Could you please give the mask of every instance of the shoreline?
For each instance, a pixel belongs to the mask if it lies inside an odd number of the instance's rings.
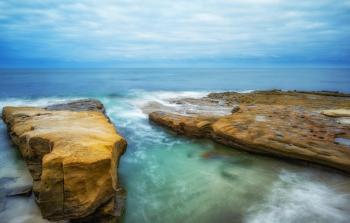
[[[203,107],[210,105],[218,108],[223,105],[228,106],[240,106],[231,114],[221,115],[211,115],[198,113],[182,114],[175,111],[154,111],[149,114],[149,119],[155,123],[169,128],[179,134],[191,137],[208,138],[227,146],[261,154],[294,159],[299,159],[332,167],[350,174],[350,150],[349,145],[340,143],[350,141],[350,129],[347,123],[350,112],[350,95],[337,92],[307,92],[271,90],[273,91],[255,91],[248,93],[227,92],[211,93],[200,99],[191,99],[191,98],[175,100],[173,102],[179,104],[191,103]],[[340,109],[345,109],[345,114],[339,114],[335,117],[331,117],[321,114],[330,109]]]
[[[138,95],[133,98],[127,98],[119,97],[121,98],[106,99],[109,97],[105,97],[101,100],[106,106],[107,113],[113,122],[118,124],[119,127],[121,127],[122,133],[126,133],[127,139],[131,141],[131,145],[133,148],[129,150],[129,154],[125,157],[121,161],[126,169],[124,169],[123,176],[125,178],[122,183],[127,185],[131,188],[126,187],[128,190],[128,197],[132,200],[127,201],[133,203],[126,212],[128,212],[121,218],[127,218],[126,222],[131,219],[139,219],[136,217],[134,217],[135,213],[141,214],[136,209],[140,208],[142,210],[150,210],[142,206],[144,204],[134,200],[139,196],[144,196],[144,199],[151,199],[150,202],[164,202],[154,198],[150,195],[144,194],[139,194],[130,185],[138,182],[134,182],[135,179],[128,178],[138,176],[138,179],[144,179],[139,177],[144,175],[140,173],[134,174],[127,171],[133,171],[135,167],[129,167],[135,165],[141,165],[142,168],[137,170],[141,171],[145,170],[143,168],[152,163],[144,164],[150,162],[142,158],[145,157],[147,160],[150,156],[154,157],[160,154],[154,154],[151,150],[147,151],[140,150],[143,144],[138,145],[139,141],[145,139],[139,137],[148,137],[148,135],[142,135],[145,133],[140,134],[140,131],[151,131],[151,134],[157,134],[158,130],[154,131],[148,128],[149,125],[146,118],[144,118],[148,116],[142,115],[142,110],[147,103],[148,102],[158,98],[146,94],[141,97]],[[286,168],[289,173],[294,174],[292,173],[300,174],[301,179],[304,174],[309,174],[314,176],[315,178],[328,176],[342,179],[343,175],[347,180],[350,175],[346,172],[325,166],[308,162],[285,157],[282,159],[274,157],[270,160],[271,159],[264,160],[263,156],[264,157],[271,157],[269,156],[243,151],[243,156],[253,157],[251,159],[262,160],[257,163],[264,162],[269,163],[273,166],[275,162],[273,160],[282,160],[284,162],[277,162],[281,165],[281,168]],[[167,98],[160,95],[155,94],[155,96],[159,96],[159,103],[163,105],[167,105],[169,104],[174,105],[172,109],[176,108],[179,111],[184,112],[191,111],[186,115],[191,116],[196,115],[196,112],[193,112],[193,104],[197,106],[196,102],[201,102],[206,103],[206,101],[201,101],[201,98],[191,98],[191,100],[188,100],[190,94],[181,94],[177,97],[179,95],[172,93],[167,92]],[[224,170],[220,171],[219,173],[215,172],[211,172],[211,174],[223,174],[222,178],[228,178],[223,180],[231,179],[230,181],[222,183],[224,184],[228,183],[233,185],[245,182],[245,179],[239,174],[241,173],[236,173],[234,169],[230,169],[227,165]],[[176,156],[172,157],[172,151],[170,151],[166,144],[162,143],[163,137],[171,133],[170,136],[171,140],[177,140],[175,136],[173,136],[174,131],[161,129],[159,132],[160,135],[155,138],[161,142],[160,146],[160,150],[166,149],[163,153],[170,155],[168,162],[172,161],[172,159],[176,159]],[[249,171],[263,171],[254,169],[261,166],[258,163],[257,166],[240,166],[236,166],[237,170],[243,174],[252,173]],[[199,152],[196,156],[198,155],[201,162],[205,161],[204,165],[208,165],[211,162],[215,160],[215,157],[209,157],[202,157],[206,155]],[[278,181],[278,176],[281,176],[276,172],[272,172],[274,171],[270,169],[267,171],[272,171],[268,174],[276,174],[277,179],[272,177],[270,179]],[[196,174],[200,175],[202,179],[206,175],[201,175],[194,170],[192,170],[192,174],[196,175]],[[192,142],[185,142],[183,146],[192,146]],[[138,125],[132,126],[127,126],[136,124],[136,123],[144,125],[141,130]],[[187,178],[182,179],[183,176],[177,176],[176,179],[186,181]],[[215,109],[218,103],[214,102],[212,106],[208,106]],[[156,193],[164,188],[160,186],[159,189],[157,186],[157,191],[152,192]],[[128,105],[121,109],[119,108],[120,104],[126,105],[124,103]],[[225,165],[226,161],[222,162],[219,160],[216,162],[221,162],[220,166]],[[239,157],[231,157],[227,159],[229,159],[233,161]],[[152,173],[148,172],[146,177],[152,177]],[[197,162],[193,159],[189,159],[185,161],[192,162]],[[231,113],[232,107],[224,111]],[[58,98],[66,103],[68,101],[62,97],[63,98]],[[167,165],[163,163],[163,157],[159,162],[163,165]],[[162,213],[152,209],[154,213],[162,214]],[[149,153],[149,156],[145,155],[140,155],[144,153],[142,152]],[[255,183],[258,185],[263,182],[257,181]],[[247,170],[239,169],[243,167],[248,168]],[[30,101],[30,103],[37,103],[35,99],[34,101]],[[159,168],[157,173],[161,174],[161,170]],[[134,155],[130,155],[136,152],[132,150],[136,150],[137,153]],[[202,168],[206,168],[206,166],[197,166]],[[320,180],[320,186],[324,185]],[[147,142],[154,139],[151,137]],[[153,122],[150,127],[155,126]],[[135,164],[129,163],[131,162],[138,162]],[[165,217],[170,214],[168,212],[167,215],[161,216]],[[184,154],[184,157],[189,156],[189,155]],[[280,171],[280,167],[275,171]],[[153,176],[153,180],[158,178]],[[211,199],[215,199],[214,198],[208,195]],[[198,106],[194,108],[199,108],[202,106]],[[196,151],[201,148],[195,148]],[[253,154],[257,155],[255,159]],[[179,167],[174,167],[173,166],[174,170]],[[335,183],[338,180],[333,179]],[[242,177],[237,179],[236,176]],[[190,171],[185,169],[182,171]],[[151,182],[151,178],[145,178],[150,180]],[[213,147],[216,147],[216,142]],[[288,165],[289,162],[293,165]],[[204,110],[198,109],[202,112]],[[193,145],[197,144],[195,141]],[[192,151],[188,153],[195,153]],[[333,186],[329,184],[330,188]],[[148,100],[144,100],[145,97]],[[178,148],[172,148],[176,150]],[[186,160],[182,160],[181,163]],[[152,165],[156,165],[153,162]],[[262,164],[261,167],[265,167]],[[309,165],[312,168],[308,168]],[[262,178],[268,178],[267,176]],[[191,181],[191,179],[187,179],[187,180]],[[155,187],[152,184],[151,187]],[[151,190],[149,187],[147,190]],[[265,193],[269,193],[266,190]],[[204,111],[207,109],[205,107]],[[180,175],[182,172],[180,170]],[[337,193],[334,191],[335,195]],[[118,99],[122,99],[121,101]],[[136,133],[136,137],[134,137]],[[286,163],[287,165],[282,163]],[[132,174],[129,176],[128,174]],[[168,176],[167,174],[164,176]],[[316,170],[319,169],[320,171]],[[255,205],[254,203],[251,204]]]

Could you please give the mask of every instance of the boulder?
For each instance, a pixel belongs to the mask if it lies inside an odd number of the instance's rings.
[[[69,103],[51,106],[46,108],[28,107],[3,107],[2,118],[7,125],[9,134],[14,144],[17,145],[28,167],[33,178],[33,191],[38,205],[44,218],[55,221],[70,219],[84,221],[92,216],[101,216],[99,221],[103,219],[117,219],[115,212],[118,206],[116,194],[120,187],[118,180],[117,169],[120,157],[126,149],[126,141],[117,132],[114,126],[105,114],[102,103],[95,100],[81,100]]]

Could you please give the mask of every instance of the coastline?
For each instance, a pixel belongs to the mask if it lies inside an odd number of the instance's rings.
[[[248,93],[227,92],[219,93],[210,93],[206,97],[198,99],[186,99],[173,101],[173,103],[204,107],[204,110],[213,107],[220,109],[220,107],[233,107],[231,114],[220,115],[202,112],[199,107],[198,113],[172,111],[154,111],[149,114],[149,119],[153,122],[171,129],[177,133],[191,137],[208,138],[228,146],[250,152],[312,162],[336,168],[348,173],[350,172],[350,153],[348,141],[350,142],[350,129],[348,125],[350,112],[350,95],[337,92],[308,92],[271,90],[273,91],[255,91]]]
[[[171,92],[167,91],[157,92],[138,91],[126,96],[104,96],[99,98],[106,107],[106,112],[112,122],[118,126],[118,130],[128,139],[128,151],[122,156],[120,170],[120,181],[128,191],[128,197],[126,203],[126,210],[123,222],[144,221],[145,216],[155,222],[160,222],[164,221],[173,222],[186,220],[186,213],[190,213],[203,221],[223,219],[219,217],[239,213],[241,222],[245,222],[247,218],[259,221],[261,216],[269,213],[276,217],[285,215],[288,211],[308,207],[309,215],[325,221],[339,219],[334,222],[347,222],[341,219],[347,219],[347,209],[337,210],[335,204],[344,206],[348,206],[344,193],[348,193],[349,177],[332,169],[320,168],[311,164],[301,165],[292,161],[288,162],[238,151],[206,141],[177,137],[161,128],[149,123],[143,109],[149,102],[154,101],[166,107],[172,104],[173,108],[181,112],[189,108],[193,113],[198,107],[172,103],[179,99],[184,100],[188,98],[201,98],[210,92]],[[21,209],[23,217],[34,219],[38,222],[45,222],[39,215],[33,215],[34,211],[28,212],[22,205],[33,198],[9,198],[7,202],[8,208],[14,205]],[[27,104],[44,106],[68,100],[62,97],[57,99],[44,98],[21,100],[15,99],[5,104],[23,105]],[[218,202],[218,207],[209,202],[202,208],[211,208],[207,215],[201,215],[195,207],[202,204],[203,198]],[[281,195],[303,192],[303,197],[285,197],[279,202],[271,198],[277,194]],[[9,219],[17,214],[7,208],[0,216],[4,219]],[[322,210],[328,208],[339,214],[337,219]],[[318,197],[322,205],[318,207],[307,194]],[[217,188],[217,192],[204,194],[199,191],[207,191],[211,188]],[[172,212],[173,206],[179,203],[183,206],[176,212]],[[198,193],[198,198],[186,201],[186,197],[191,197],[193,193]],[[281,207],[278,214],[266,207]],[[168,199],[173,193],[177,194],[178,198]],[[232,112],[229,108],[223,112]],[[183,187],[192,189],[183,191]],[[292,219],[298,217],[293,215]],[[315,193],[311,191],[320,191]],[[231,213],[233,208],[235,212]]]

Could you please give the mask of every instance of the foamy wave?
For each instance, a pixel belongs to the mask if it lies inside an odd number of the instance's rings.
[[[174,91],[158,91],[152,92],[138,91],[134,91],[130,94],[134,96],[130,103],[134,106],[138,113],[140,117],[147,118],[147,114],[153,111],[157,111],[158,110],[172,112],[184,115],[200,114],[203,115],[224,115],[229,114],[232,108],[220,104],[199,104],[191,99],[198,99],[206,96],[211,92],[203,91],[182,91],[178,92]],[[186,100],[181,101],[181,99],[190,99]]]
[[[133,133],[128,135],[128,141],[132,143],[136,148],[141,149],[145,149],[145,143],[162,143],[166,138],[165,132],[158,132],[158,134],[154,134],[153,127],[152,125],[149,125],[148,118],[147,114],[143,113],[142,108],[142,96],[137,95],[128,95],[124,97],[115,98],[109,97],[104,97],[100,99],[106,107],[106,111],[108,115],[113,121],[119,130],[126,133]],[[153,100],[154,97],[150,97],[147,92],[144,96]],[[127,158],[124,159],[127,161]]]
[[[125,97],[115,98],[106,97],[100,98],[106,106],[108,114],[112,114],[119,117],[132,120],[143,119],[147,119],[148,115],[144,112],[143,108],[147,105],[151,103],[155,103],[162,107],[168,107],[175,108],[180,106],[170,102],[170,100],[174,99],[189,98],[200,98],[205,96],[210,92],[204,92],[182,91],[179,92],[175,91],[151,91],[135,90],[131,90]]]
[[[349,205],[350,207],[350,195],[337,192],[334,188],[331,188],[321,182],[312,181],[307,175],[298,175],[283,170],[279,177],[279,181],[275,183],[271,191],[271,193],[263,203],[253,207],[248,212],[247,223],[278,223],[282,222],[287,223],[312,222],[325,223],[331,222],[336,223],[346,223],[350,218]]]
[[[236,92],[241,93],[251,93],[257,90],[241,90]]]
[[[165,99],[174,98],[185,97],[198,98],[203,97],[210,93],[210,91],[153,91],[135,90],[131,90],[129,94],[130,95],[131,95],[139,97],[144,97],[144,96],[148,97]]]
[[[172,99],[191,98],[200,98],[205,96],[210,92],[182,91],[179,92],[175,91],[154,91],[150,92],[140,91],[132,91],[132,93],[130,93],[135,95],[137,99],[134,99],[132,103],[140,107],[150,102],[156,102],[162,104],[166,106],[177,106],[173,104],[168,101]]]
[[[47,98],[30,99],[22,98],[11,98],[1,99],[0,102],[0,109],[1,109],[6,106],[37,106],[42,107],[47,106],[53,104],[63,103],[68,101],[73,100],[82,99],[80,98],[71,98],[63,97],[65,98],[55,97],[51,97]]]

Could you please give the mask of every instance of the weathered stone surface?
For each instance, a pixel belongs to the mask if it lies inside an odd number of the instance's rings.
[[[19,148],[27,164],[33,178],[33,191],[44,218],[51,220],[74,219],[82,219],[101,214],[108,215],[115,219],[114,211],[117,207],[116,201],[116,193],[119,188],[117,173],[117,168],[120,157],[126,149],[126,141],[117,133],[115,128],[105,115],[103,106],[100,102],[92,100],[81,100],[75,102],[43,108],[29,107],[5,107],[2,114],[3,120],[7,124],[9,133],[13,141]]]
[[[92,99],[83,99],[81,100],[77,100],[66,103],[58,104],[51,105],[46,107],[47,110],[60,110],[79,111],[95,111],[105,113],[105,109],[103,105],[100,101]]]
[[[323,114],[327,116],[334,117],[350,117],[350,109],[335,109],[331,110],[325,110],[321,112]]]
[[[202,101],[207,101],[211,98],[217,100],[221,100],[228,106],[239,104],[240,109],[232,114],[219,117],[215,116],[184,115],[168,112],[157,111],[150,113],[149,118],[154,122],[172,129],[177,133],[192,137],[209,138],[226,145],[251,152],[275,156],[302,160],[320,164],[350,172],[350,149],[348,145],[339,143],[338,138],[350,138],[350,126],[339,121],[335,118],[325,116],[319,112],[325,109],[350,109],[350,98],[343,95],[320,93],[283,92],[279,91],[271,91],[269,92],[256,92],[244,94],[236,93],[219,93],[211,94]]]

